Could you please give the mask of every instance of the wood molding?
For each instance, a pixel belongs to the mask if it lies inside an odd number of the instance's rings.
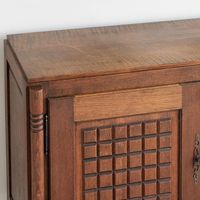
[[[74,111],[75,111],[74,115],[75,121],[83,121],[100,119],[117,117],[124,116],[134,115],[148,113],[164,111],[180,109],[182,106],[182,89],[180,85],[171,85],[169,86],[156,87],[133,90],[128,90],[113,92],[95,94],[85,95],[79,95],[75,96],[74,105]]]
[[[64,80],[60,80],[48,82],[49,83],[45,82],[42,84],[46,84],[46,88],[48,89],[48,97],[58,97],[74,95],[88,94],[100,92],[109,92],[119,90],[135,89],[149,87],[178,84],[195,81],[200,81],[200,65],[195,66],[167,69],[154,70],[137,72],[133,73],[128,73],[111,75],[90,77],[84,78]]]
[[[43,90],[39,85],[38,87],[30,88],[29,92],[30,108],[30,119],[31,149],[31,170],[32,174],[31,179],[31,183],[32,187],[31,188],[32,200],[44,200],[45,198],[45,185],[44,164],[44,139],[43,110],[44,110],[43,105]]]

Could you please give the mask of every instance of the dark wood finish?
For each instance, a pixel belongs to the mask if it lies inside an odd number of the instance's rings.
[[[43,105],[43,89],[39,86],[34,88],[30,88],[30,95],[29,93],[30,99],[30,129],[31,139],[30,137],[31,143],[31,175],[32,189],[31,193],[32,195],[32,199],[37,200],[43,200],[45,196],[45,183],[44,166],[45,168],[44,161],[44,121],[43,117],[44,115],[43,110],[44,112]]]
[[[75,79],[63,80],[51,81],[47,83],[46,82],[42,83],[48,91],[48,96],[53,97],[73,95],[80,94],[84,94],[102,92],[106,92],[119,90],[130,89],[136,89],[138,88],[149,87],[167,85],[196,81],[200,81],[200,66],[196,65],[196,66],[185,67],[168,69],[156,70],[144,71],[132,73],[117,74],[115,75],[99,76],[83,78]]]
[[[56,200],[77,199],[73,196],[75,196],[74,188],[77,188],[74,184],[74,179],[75,173],[74,166],[75,168],[74,159],[74,144],[73,146],[75,140],[74,135],[73,109],[73,100],[70,96],[69,98],[54,99],[50,99],[49,101],[50,133],[50,188],[50,192],[51,200]]]
[[[200,110],[200,19],[188,20],[95,28],[9,35],[5,43],[5,70],[7,101],[6,111],[7,131],[8,200],[17,200],[121,200],[138,199],[199,200],[200,181],[195,184],[193,176],[194,168],[194,156],[195,136],[200,130],[199,120]]]
[[[104,75],[154,69],[169,68],[200,64],[199,48],[200,28],[200,19],[195,20],[176,21],[168,22],[130,25],[83,29],[56,31],[37,33],[21,34],[8,36],[8,41],[15,53],[29,82],[34,82],[51,80]]]
[[[182,160],[181,158],[182,165],[181,182],[182,196],[182,200],[186,200],[190,199],[193,200],[200,199],[200,195],[199,191],[200,189],[200,185],[194,183],[193,175],[194,171],[193,162],[194,157],[195,137],[196,134],[199,134],[200,128],[199,118],[200,114],[200,106],[199,102],[200,96],[200,83],[189,83],[191,84],[187,84],[183,85],[183,101],[182,122]]]

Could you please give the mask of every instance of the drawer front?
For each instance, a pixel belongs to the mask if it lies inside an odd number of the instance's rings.
[[[79,95],[75,96],[74,101],[74,120],[78,122],[83,121],[102,119],[134,115],[164,111],[168,111],[182,108],[182,87],[179,85],[172,85],[168,86],[156,87],[140,89],[132,90],[126,90],[113,92],[94,94],[83,95]]]
[[[80,197],[82,199],[89,200],[98,199],[102,200],[109,199],[147,199],[166,199],[173,200],[177,199],[178,189],[178,127],[179,115],[178,111],[155,114],[143,115],[91,122],[80,123],[77,125],[76,138],[80,138],[76,145],[82,144],[79,149],[81,157],[78,160],[82,161],[77,165],[82,167],[79,172],[82,181],[78,181],[77,184],[82,186]]]

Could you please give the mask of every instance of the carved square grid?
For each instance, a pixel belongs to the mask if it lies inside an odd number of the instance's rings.
[[[161,120],[147,121],[130,124],[118,125],[107,127],[98,127],[82,131],[83,141],[82,147],[83,149],[83,195],[85,200],[127,200],[131,199],[135,200],[154,199],[171,199],[171,135],[171,119],[163,119]]]

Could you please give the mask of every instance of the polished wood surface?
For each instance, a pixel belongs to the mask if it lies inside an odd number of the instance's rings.
[[[161,199],[178,200],[178,144],[179,122],[179,113],[175,111],[173,112],[166,112],[154,114],[141,115],[111,119],[102,120],[77,123],[76,134],[76,138],[78,138],[77,149],[82,152],[77,152],[77,164],[81,169],[81,175],[83,179],[79,178],[79,183],[83,188],[79,199],[90,200],[97,199],[104,200],[141,199],[151,197],[151,199]]]
[[[21,66],[26,78],[29,82],[45,81],[52,80],[102,75],[147,70],[187,66],[200,64],[200,19],[189,20],[153,23],[96,28],[81,29],[34,33],[12,35],[8,36],[8,42],[13,50]]]
[[[185,67],[169,69],[156,70],[136,72],[134,73],[128,73],[111,75],[91,77],[75,79],[66,80],[62,80],[47,82],[43,82],[41,83],[46,90],[48,97],[58,97],[92,93],[106,92],[119,90],[134,89],[142,88],[147,87],[159,86],[177,84],[196,81],[200,81],[200,66],[192,66],[190,67]]]
[[[45,187],[44,156],[45,158],[44,151],[44,118],[43,120],[44,115],[43,110],[44,112],[43,103],[43,89],[39,86],[34,88],[30,88],[30,101],[29,99],[30,105],[30,119],[31,149],[31,167],[32,195],[32,199],[37,200],[43,200],[45,197]]]
[[[197,83],[183,84],[183,100],[182,123],[182,138],[181,145],[182,143],[181,156],[181,165],[182,167],[181,172],[181,176],[180,187],[182,191],[182,195],[181,200],[196,200],[200,199],[200,187],[199,182],[195,185],[193,174],[194,176],[194,169],[193,162],[194,158],[195,142],[195,138],[197,134],[200,134],[200,125],[199,121],[200,111],[200,106],[199,102],[200,98],[200,82]]]
[[[26,91],[26,85],[27,85],[26,81],[24,77],[24,73],[22,73],[22,70],[19,63],[16,58],[12,50],[8,44],[8,42],[6,39],[5,48],[5,56],[7,63],[9,60],[9,70],[14,74],[16,81],[16,83],[18,87],[21,92],[21,93],[25,93]]]
[[[28,146],[27,123],[26,112],[27,114],[26,105],[26,97],[20,91],[15,78],[11,71],[9,70],[9,108],[10,113],[9,114],[9,131],[7,136],[9,143],[9,152],[10,163],[8,169],[10,172],[10,190],[11,196],[13,200],[27,200],[29,197],[29,176],[28,161],[29,161],[27,148]]]
[[[157,112],[171,110],[182,109],[182,89],[180,85],[170,85],[172,86],[167,86],[147,88],[134,90],[126,90],[114,92],[102,93],[86,95],[79,95],[75,96],[74,103],[74,121],[84,121],[96,119],[100,119],[117,117],[124,116],[136,115],[140,114]]]
[[[133,199],[166,200],[199,200],[200,179],[195,185],[194,178],[194,157],[195,137],[200,131],[199,119],[200,81],[200,19],[188,20],[94,28],[10,35],[5,42],[5,69],[7,101],[7,134],[8,200],[128,200]]]

